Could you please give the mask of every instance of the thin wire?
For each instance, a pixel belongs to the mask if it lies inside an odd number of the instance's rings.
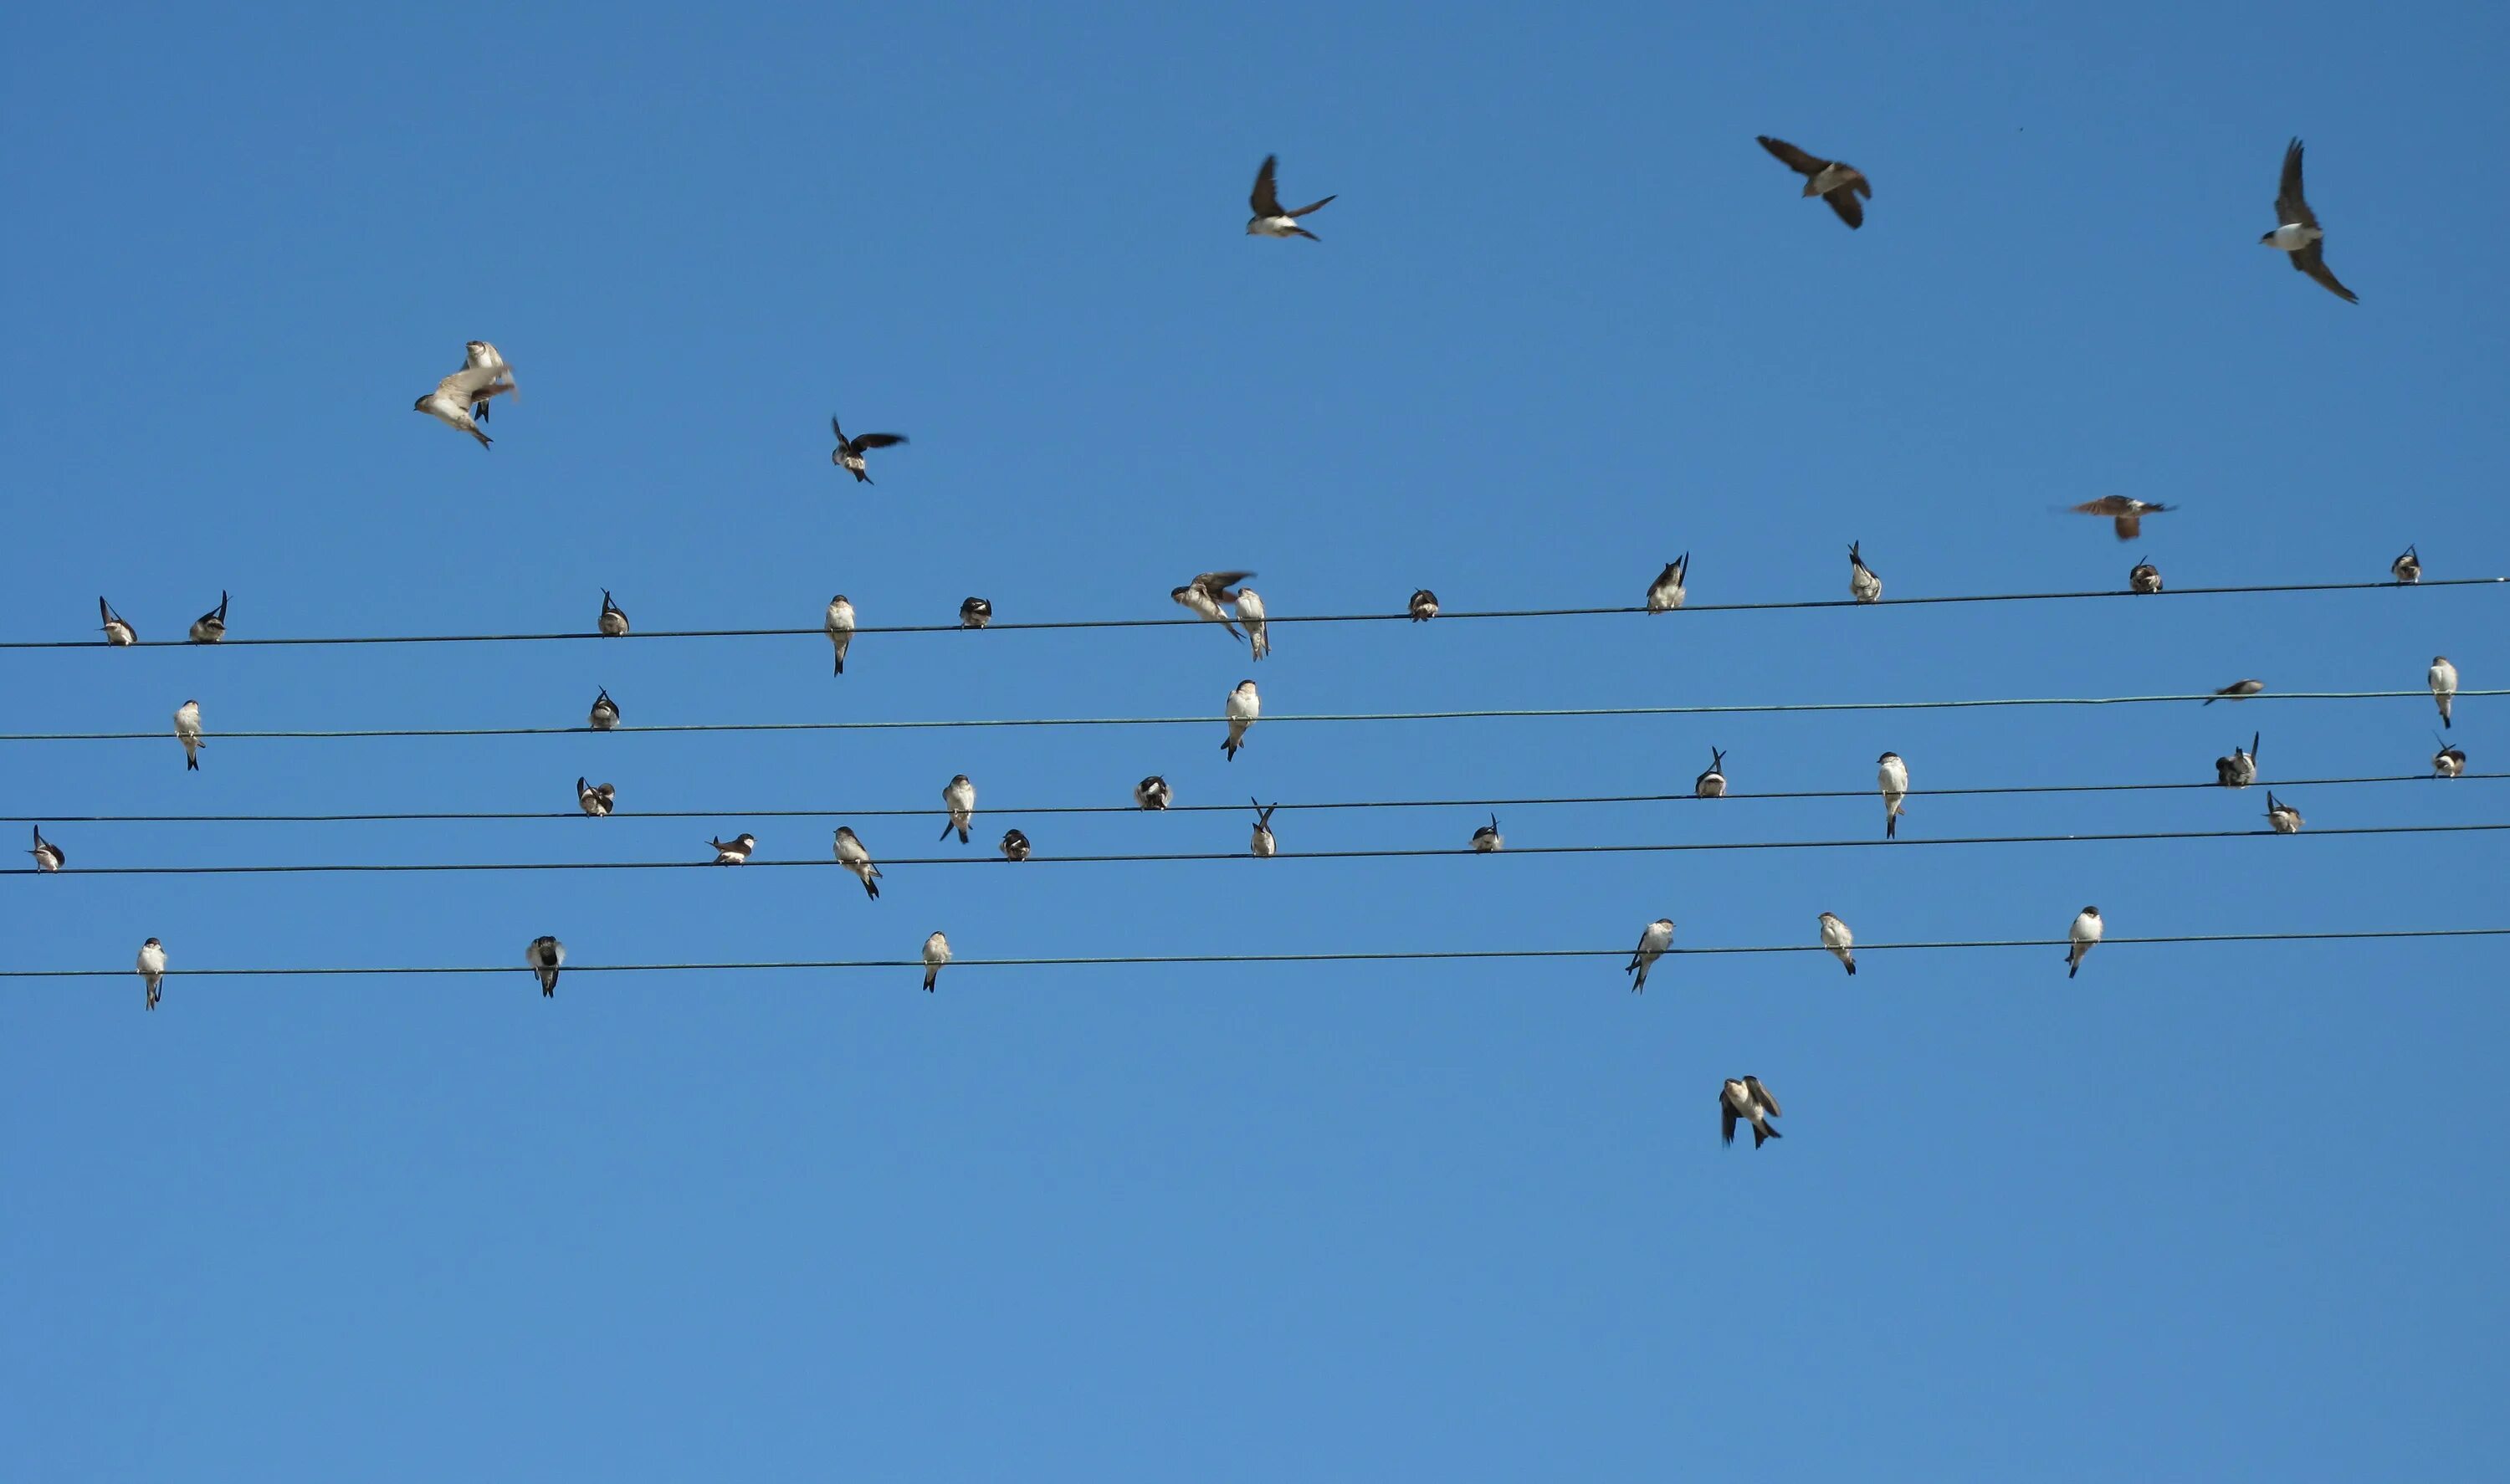
[[[1629,947],[1499,950],[1419,950],[1242,954],[1120,955],[1050,957],[953,958],[946,970],[986,968],[1147,966],[1609,959],[1629,956]],[[2376,930],[2104,937],[2102,947],[2239,943],[2272,943],[2510,936],[2510,927],[2496,928]],[[766,961],[565,966],[560,976],[588,973],[922,969],[921,959]],[[170,970],[168,977],[225,977],[510,975],[534,971],[521,964],[510,967],[487,966],[190,969]],[[2063,939],[2028,939],[1919,941],[1855,945],[1857,953],[1996,949],[2064,949]],[[1829,953],[1821,944],[1670,947],[1669,958]],[[127,978],[134,970],[51,970],[0,969],[0,979]]]
[[[2116,590],[1895,597],[1869,604],[1848,599],[1687,604],[1682,613],[1750,612],[2032,601],[2351,591],[2392,590],[2408,587],[2391,581],[2322,584],[2276,584],[2176,589],[2151,595]],[[569,641],[610,639],[596,632],[226,638],[219,647]],[[986,630],[1113,629],[1197,627],[1210,621],[1193,617],[1004,622],[990,623]],[[1510,620],[1648,614],[1643,606],[1463,611],[1442,609],[1435,623],[1462,620]],[[670,639],[825,636],[824,628],[752,628],[645,630],[615,638]],[[1409,611],[1267,617],[1268,625],[1409,622]],[[856,628],[856,635],[978,632],[957,623]],[[0,650],[110,648],[102,639],[0,641]],[[2413,586],[2428,589],[2506,584],[2510,577],[2431,579]],[[148,640],[130,647],[196,648],[187,640]]]
[[[1714,799],[1680,793],[1503,798],[1280,802],[1266,807],[1284,813],[1450,808],[1476,809],[1740,801],[1873,799],[1875,788],[1847,790],[1807,790],[1748,793],[1732,791]],[[583,818],[580,809],[529,812],[435,812],[271,815],[0,815],[0,823],[71,824],[95,823],[286,823],[550,820]],[[932,818],[947,812],[939,806],[872,809],[642,810],[618,812],[614,818],[637,819],[688,819]],[[1914,797],[2048,795],[2222,789],[2217,781],[1929,787]],[[1054,816],[1223,813],[1246,814],[1249,806],[1231,804],[1170,805],[1165,811],[1146,811],[1134,803],[1009,808],[987,806],[988,817],[1020,818]],[[2438,774],[2275,780],[2272,786],[2284,788],[2439,781]],[[2479,781],[2510,779],[2505,773],[2466,773],[2458,780]]]

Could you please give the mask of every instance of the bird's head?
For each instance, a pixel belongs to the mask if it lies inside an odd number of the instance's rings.
[[[1262,235],[1261,218],[1250,218],[1245,230],[1245,235]]]
[[[423,413],[429,411],[428,404],[430,399],[426,397],[421,397],[414,401],[412,410]]]

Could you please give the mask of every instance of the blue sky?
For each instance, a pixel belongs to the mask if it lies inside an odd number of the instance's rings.
[[[833,870],[15,879],[0,887],[0,940],[19,967],[118,967],[161,935],[174,957],[165,1009],[143,1017],[136,982],[19,983],[0,991],[0,1426],[28,1478],[1526,1478],[1749,1469],[1759,1478],[2464,1474],[2489,1462],[2509,1304],[2495,950],[2479,943],[2131,949],[2097,954],[2071,985],[2056,945],[2088,900],[2119,934],[2500,925],[2500,836],[894,872],[877,905]],[[806,626],[843,590],[870,624],[942,622],[981,592],[1004,619],[1165,616],[1194,572],[1246,566],[1277,615],[1393,607],[1417,585],[1458,609],[1630,603],[1688,550],[1699,602],[1840,596],[1851,539],[1896,595],[2119,586],[2149,554],[2175,586],[2375,579],[2409,541],[2435,578],[2505,573],[2498,8],[51,11],[0,56],[13,395],[0,402],[16,579],[7,636],[78,638],[100,591],[151,638],[232,593],[235,636],[588,628],[608,587],[644,628]],[[1185,802],[1647,792],[1682,788],[1715,744],[1741,792],[1864,786],[1891,747],[1911,759],[1913,835],[2219,829],[2258,824],[2263,792],[1928,799],[1927,786],[2203,779],[2256,727],[2266,780],[2423,771],[2427,702],[1260,728],[1236,763],[1217,755],[1223,696],[1251,672],[1199,628],[864,638],[841,682],[818,638],[7,655],[8,731],[153,731],[195,695],[209,714],[203,772],[171,740],[7,745],[8,809],[27,815],[567,808],[580,773],[620,788],[610,820],[54,826],[83,864],[660,858],[753,827],[764,858],[824,859],[828,825],[638,818],[637,810],[935,807],[866,823],[887,855],[933,854],[941,784],[964,771],[983,794],[978,847],[1022,822],[1042,852],[1238,849],[1240,816],[1000,818],[1003,805],[1114,802],[1163,772]],[[1284,628],[1257,675],[1284,712],[2414,686],[2448,652],[2472,689],[2510,673],[2498,589],[1657,618]],[[1664,913],[1696,945],[1809,941],[1820,909],[1871,941],[2047,934],[2044,952],[1690,959],[1626,994],[1616,963],[571,977],[545,1003],[518,966],[554,932],[581,962],[906,956],[945,928],[966,957],[1396,948],[1620,947]],[[283,742],[214,739],[232,728],[567,724],[606,686],[634,723],[1210,712],[1209,729]],[[1511,843],[1861,838],[1873,800],[1502,811]],[[524,379],[488,453],[409,410],[470,336],[495,341]],[[2499,820],[2499,783],[2293,789],[2313,826]],[[2286,138],[2307,139],[2340,304],[2261,247]],[[1283,813],[1290,851],[1462,843],[1477,817]],[[1850,159],[1876,183],[1850,235],[1751,141],[1757,132]],[[512,976],[401,980],[188,980],[185,966],[515,963]],[[1322,244],[1242,237],[1245,186],[1268,151]],[[1754,1072],[1780,1094],[1787,1137],[1721,1148],[1719,1081]],[[2126,546],[2054,507],[2122,491],[2182,508]],[[913,438],[858,488],[827,464],[826,418]],[[2499,702],[2468,701],[2451,735],[2497,772]]]

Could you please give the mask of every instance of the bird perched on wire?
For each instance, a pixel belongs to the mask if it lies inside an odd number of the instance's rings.
[[[1768,1124],[1768,1118],[1782,1115],[1776,1099],[1756,1077],[1747,1076],[1739,1080],[1728,1079],[1721,1089],[1720,1104],[1723,1143],[1731,1146],[1737,1122],[1748,1122],[1752,1128],[1756,1150],[1769,1139],[1781,1137],[1780,1132]]]
[[[1857,971],[1853,951],[1854,940],[1852,932],[1844,922],[1834,914],[1824,911],[1818,917],[1819,937],[1823,946],[1842,962],[1847,974],[1853,976]]]
[[[1633,993],[1643,993],[1650,968],[1671,947],[1677,925],[1669,918],[1660,918],[1646,926],[1625,972],[1634,975],[1630,988]]]
[[[2074,977],[2082,961],[2101,940],[2105,930],[2104,923],[2097,907],[2086,905],[2070,926],[2069,978]]]
[[[943,932],[936,931],[930,934],[923,947],[922,957],[925,968],[923,987],[928,993],[934,992],[938,971],[952,960],[951,950]]]
[[[2422,574],[2416,547],[2411,546],[2394,559],[2389,570],[2393,580],[2402,585],[2417,585]]]
[[[1408,613],[1412,622],[1425,623],[1437,617],[1440,611],[1438,599],[1433,591],[1425,588],[1415,590],[1408,601]]]
[[[2250,748],[2244,750],[2236,747],[2230,755],[2216,759],[2218,785],[2234,788],[2244,788],[2254,784],[2258,776],[2257,752],[2260,735],[2254,733]]]
[[[1667,564],[1648,590],[1646,597],[1646,611],[1651,614],[1678,610],[1683,606],[1687,596],[1686,589],[1688,558],[1686,553]]]
[[[461,369],[440,379],[433,392],[416,400],[413,408],[471,436],[484,449],[491,447],[492,441],[474,416],[484,417],[489,398],[514,390],[510,382],[502,382],[503,368],[468,363]],[[475,354],[485,342],[470,342]]]
[[[580,776],[577,787],[580,808],[585,815],[595,818],[609,817],[615,811],[616,786],[608,782],[598,785],[589,785],[585,778]]]
[[[152,1010],[158,1007],[162,997],[162,980],[167,970],[168,959],[166,951],[160,939],[152,936],[145,940],[136,957],[135,964],[136,970],[143,979],[145,994],[145,1008]]]
[[[2140,534],[2142,518],[2171,511],[2174,507],[2147,502],[2130,497],[2113,495],[2093,500],[2069,508],[2069,512],[2112,519],[2116,540],[2123,542],[2135,539]]]
[[[2130,592],[2141,594],[2158,593],[2164,590],[2162,577],[2157,567],[2146,560],[2141,560],[2130,570]]]
[[[945,841],[955,829],[962,844],[970,843],[970,826],[976,804],[976,790],[967,774],[956,774],[945,786],[942,795],[947,813],[947,820],[939,838]]]
[[[988,599],[971,595],[965,599],[960,607],[959,618],[962,628],[981,629],[989,626],[993,616],[993,607]]]
[[[526,964],[534,970],[545,998],[553,997],[561,967],[565,958],[565,949],[561,942],[552,935],[544,934],[534,939],[527,947]]]
[[[2427,674],[2427,682],[2446,729],[2453,726],[2452,715],[2453,700],[2460,685],[2456,667],[2444,656],[2435,656]]]
[[[597,625],[598,632],[604,636],[626,636],[631,631],[628,615],[614,603],[611,590],[604,589],[601,609]]]
[[[1250,843],[1250,854],[1257,857],[1270,858],[1276,855],[1276,841],[1268,821],[1279,805],[1266,806],[1250,797],[1250,805],[1257,810],[1257,818],[1253,826]]]
[[[1226,759],[1234,761],[1235,756],[1242,747],[1246,733],[1260,717],[1260,699],[1255,682],[1244,678],[1234,688],[1227,699],[1225,708],[1229,731],[1221,746]]]
[[[2201,704],[2210,705],[2218,700],[2241,700],[2256,696],[2265,690],[2265,682],[2256,678],[2245,678],[2219,689]]]
[[[2460,777],[2464,772],[2467,762],[2467,755],[2464,750],[2440,739],[2435,734],[2435,740],[2441,743],[2432,760],[2435,778],[2453,779]]]
[[[202,716],[198,700],[186,700],[173,715],[174,732],[186,751],[187,771],[199,771],[198,752],[204,744]]]
[[[1843,221],[1852,230],[1861,227],[1864,209],[1856,197],[1872,198],[1871,184],[1862,172],[1846,163],[1819,158],[1786,141],[1762,134],[1756,138],[1767,151],[1807,178],[1802,193],[1805,198],[1819,197],[1828,203]]]
[[[2293,266],[2346,302],[2358,302],[2358,296],[2339,281],[2324,261],[2324,233],[2303,195],[2302,143],[2297,136],[2290,141],[2283,161],[2275,206],[2279,226],[2262,236],[2261,244],[2288,253]]]
[[[870,854],[850,827],[841,825],[835,829],[833,846],[835,857],[842,867],[856,875],[864,887],[868,899],[877,900],[880,894],[877,879],[881,875]]]
[[[223,641],[227,628],[228,594],[222,590],[220,603],[216,608],[203,615],[193,623],[189,631],[190,642],[197,644],[215,644]]]
[[[1728,787],[1728,780],[1722,770],[1723,750],[1712,747],[1712,762],[1709,768],[1697,776],[1694,781],[1694,796],[1701,798],[1715,798],[1724,796]]]
[[[1488,824],[1476,829],[1471,836],[1470,847],[1474,853],[1499,853],[1505,845],[1494,813]]]
[[[1871,604],[1879,601],[1882,591],[1882,581],[1862,560],[1859,543],[1852,542],[1850,550],[1851,569],[1850,596],[1859,604]]]
[[[65,862],[65,854],[56,845],[44,838],[38,823],[33,829],[33,844],[29,853],[34,860],[34,869],[39,873],[56,873],[61,870]]]
[[[1031,843],[1021,830],[1014,828],[1007,831],[1001,842],[1001,852],[1006,859],[1012,862],[1019,862],[1029,860],[1032,851]]]
[[[1133,789],[1133,798],[1137,807],[1146,811],[1164,811],[1171,807],[1173,790],[1161,776],[1150,776],[1139,781]]]
[[[1243,626],[1250,648],[1251,660],[1260,661],[1269,656],[1270,648],[1267,612],[1262,597],[1250,587],[1240,587],[1236,592],[1235,603],[1237,620]]]
[[[836,594],[825,609],[824,629],[831,641],[834,651],[834,674],[842,676],[848,652],[856,630],[856,614],[854,606],[844,594]]]
[[[1171,599],[1205,620],[1222,623],[1233,639],[1242,637],[1226,606],[1236,601],[1238,595],[1231,587],[1257,574],[1246,571],[1200,573],[1190,583],[1171,590]]]
[[[1312,241],[1320,241],[1313,233],[1299,225],[1299,219],[1312,213],[1335,199],[1332,195],[1297,209],[1283,210],[1277,194],[1276,183],[1277,156],[1268,155],[1259,169],[1250,196],[1251,217],[1246,226],[1246,235],[1259,235],[1276,238],[1303,237]]]
[[[2288,804],[2279,802],[2270,790],[2266,803],[2266,818],[2273,832],[2280,834],[2297,834],[2301,832],[2304,821],[2299,811]]]
[[[1878,758],[1878,780],[1886,809],[1886,839],[1896,839],[1896,819],[1905,812],[1905,798],[1909,790],[1909,773],[1904,760],[1894,752],[1886,751]]]
[[[729,843],[710,837],[708,844],[717,853],[713,863],[717,865],[744,865],[755,849],[756,841],[753,835],[744,832]]]
[[[908,440],[904,436],[887,433],[866,434],[850,439],[843,432],[838,418],[832,414],[830,423],[837,444],[831,455],[832,463],[852,474],[858,482],[873,483],[868,475],[864,455],[867,450],[905,444]]]
[[[135,630],[114,611],[107,600],[99,595],[99,608],[105,641],[110,647],[127,647],[136,643]]]
[[[604,732],[618,729],[621,724],[622,714],[618,704],[607,696],[606,688],[602,688],[589,713],[589,722],[591,729]]]

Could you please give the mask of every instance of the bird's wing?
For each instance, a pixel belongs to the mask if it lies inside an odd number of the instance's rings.
[[[1276,156],[1269,155],[1259,169],[1250,197],[1250,205],[1256,217],[1276,217],[1282,214],[1275,186]]]
[[[1863,217],[1862,205],[1857,201],[1852,183],[1832,190],[1824,194],[1824,199],[1846,225],[1853,229],[1860,228]]]
[[[1755,1077],[1747,1076],[1745,1080],[1746,1086],[1752,1091],[1759,1103],[1770,1116],[1783,1116],[1782,1111],[1777,1101],[1765,1085]]]
[[[2314,227],[2318,223],[2305,200],[2303,192],[2302,142],[2296,137],[2289,143],[2282,170],[2276,204],[2279,224],[2292,223]]]
[[[495,383],[499,373],[496,369],[484,367],[466,367],[441,379],[437,387],[437,395],[450,397],[458,400],[467,401],[475,400],[481,390]]]
[[[840,444],[846,444],[847,440],[838,418],[833,414],[830,419],[832,432]]]
[[[1197,575],[1193,586],[1216,599],[1229,588],[1255,575],[1252,571],[1232,571],[1228,572],[1207,572]]]
[[[2085,502],[2070,508],[2072,513],[2093,515],[2115,515],[2125,513],[2131,504],[2127,497],[2117,496],[2108,496]]]
[[[1302,217],[1316,210],[1336,198],[1333,194],[1309,205],[1284,213],[1293,218]]]
[[[2303,273],[2339,297],[2348,302],[2358,302],[2358,296],[2338,280],[2323,260],[2323,241],[2311,243],[2289,255],[2296,270]]]
[[[885,433],[874,433],[861,436],[852,440],[853,446],[857,450],[890,446],[904,443],[908,440],[904,436]]]
[[[1732,1143],[1735,1125],[1737,1121],[1735,1111],[1730,1102],[1721,1090],[1719,1105],[1721,1116],[1721,1131],[1723,1142],[1729,1145]]]
[[[1786,141],[1762,134],[1757,140],[1766,150],[1801,173],[1809,176],[1816,174],[1831,163],[1819,159]]]

